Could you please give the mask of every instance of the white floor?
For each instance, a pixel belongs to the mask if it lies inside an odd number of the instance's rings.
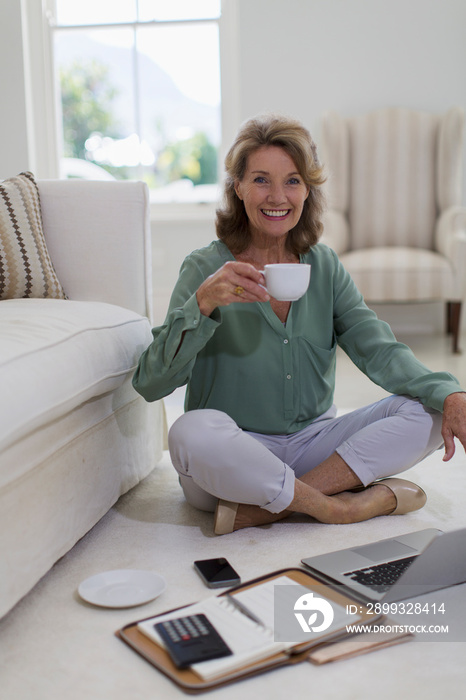
[[[429,502],[423,510],[406,516],[378,518],[364,523],[344,526],[321,525],[299,517],[271,526],[244,530],[220,538],[212,534],[212,516],[192,509],[184,501],[167,454],[151,475],[142,483],[122,498],[92,531],[78,543],[0,623],[0,696],[6,700],[144,700],[180,698],[184,694],[119,640],[113,633],[124,624],[210,595],[192,568],[193,559],[226,555],[245,581],[281,567],[298,566],[304,556],[432,526],[446,531],[466,527],[466,456],[459,445],[454,460],[446,466],[438,453],[410,471],[408,476],[426,488]],[[413,642],[318,668],[307,663],[273,672],[209,693],[207,698],[256,700],[259,694],[277,700],[287,697],[349,700],[422,697],[427,700],[464,697],[466,646],[465,642]],[[157,600],[133,609],[114,610],[94,607],[82,601],[77,594],[78,583],[95,573],[116,568],[149,569],[164,575],[168,588]],[[337,405],[345,411],[385,395],[368,381],[341,355],[338,364]],[[466,387],[466,356],[451,356],[449,341],[444,337],[430,338],[419,336],[410,343],[420,359],[434,369],[446,369],[457,375]],[[169,423],[181,412],[182,391],[178,391],[166,401]],[[456,595],[465,600],[466,586],[456,589]]]

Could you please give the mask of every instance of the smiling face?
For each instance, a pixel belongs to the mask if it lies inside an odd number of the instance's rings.
[[[304,202],[309,193],[309,188],[305,184],[292,158],[281,148],[277,146],[263,146],[249,156],[245,173],[243,179],[235,182],[235,190],[238,196],[243,202],[250,224],[250,231],[252,239],[268,237],[276,241],[281,238],[286,239],[287,234],[299,221],[303,208]]]

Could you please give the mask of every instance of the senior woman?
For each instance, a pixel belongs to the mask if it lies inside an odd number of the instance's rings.
[[[134,388],[150,401],[164,397],[178,387],[187,384],[185,412],[172,426],[169,436],[170,453],[187,501],[200,509],[215,512],[214,531],[220,535],[244,527],[270,523],[298,511],[326,523],[351,523],[386,514],[402,514],[422,507],[427,497],[422,489],[409,481],[389,477],[411,467],[445,443],[445,459],[452,458],[455,435],[466,445],[466,399],[455,377],[445,372],[432,372],[419,362],[406,346],[397,342],[389,327],[369,309],[333,250],[318,242],[322,229],[324,175],[313,140],[301,123],[285,117],[271,115],[249,120],[242,127],[227,156],[224,206],[217,213],[217,240],[188,256],[182,266],[164,325],[153,330],[153,341],[143,354],[133,380]],[[393,394],[377,403],[338,417],[333,400],[337,343],[370,379]],[[296,302],[278,301],[266,292],[262,271],[268,263],[311,264],[311,280],[307,293]]]

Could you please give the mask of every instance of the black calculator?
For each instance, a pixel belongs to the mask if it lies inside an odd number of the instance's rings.
[[[233,653],[217,631],[204,614],[197,614],[184,617],[171,619],[154,625],[154,627],[162,639],[173,661],[178,668],[185,668],[199,662],[224,657]]]

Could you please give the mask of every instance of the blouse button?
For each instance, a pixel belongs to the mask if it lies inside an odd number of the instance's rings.
[[[291,374],[289,374],[286,376],[287,380],[290,380],[291,378]]]
[[[288,339],[285,339],[284,342],[284,344],[288,344],[289,340],[288,342]]]

